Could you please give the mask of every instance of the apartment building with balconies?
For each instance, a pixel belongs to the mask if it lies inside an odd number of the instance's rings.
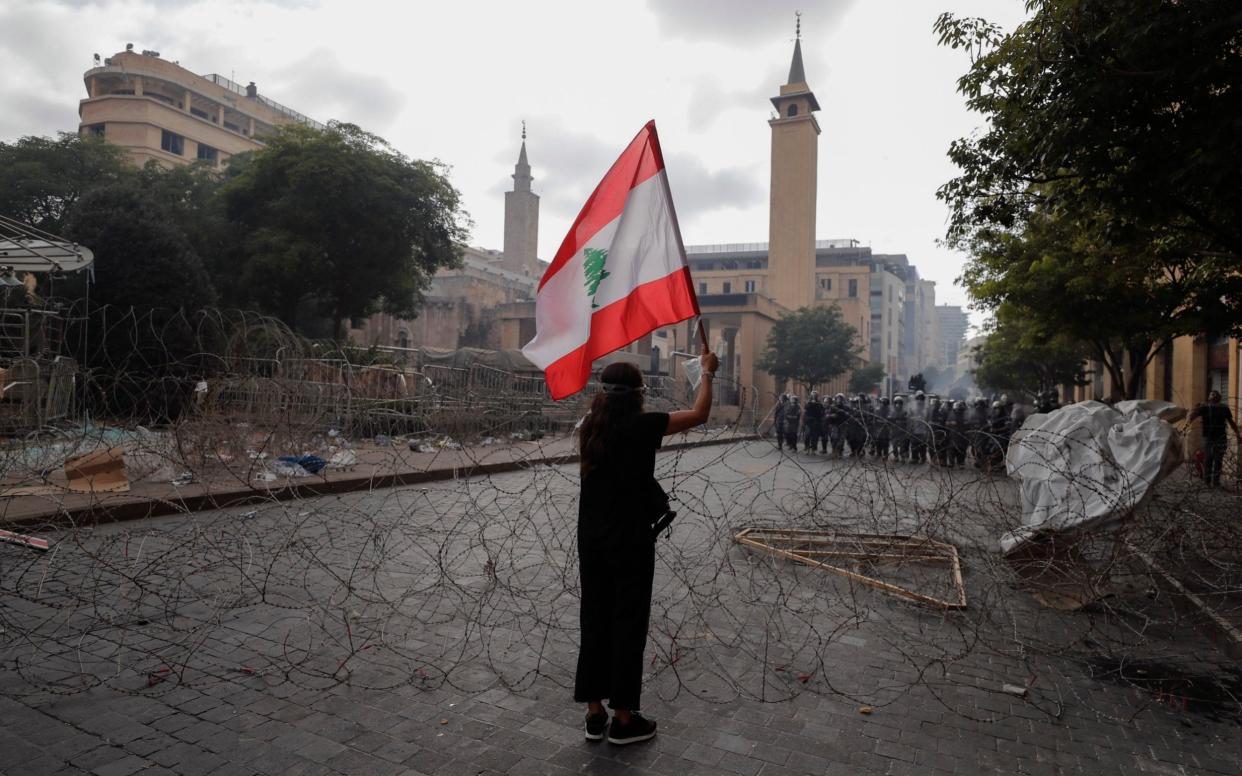
[[[217,74],[199,75],[163,58],[155,51],[134,52],[129,45],[126,50],[105,59],[83,75],[88,96],[79,103],[80,133],[98,135],[126,149],[135,165],[143,165],[152,160],[167,167],[201,161],[220,167],[231,155],[262,147],[262,138],[279,125],[294,122],[322,128],[319,123],[258,93],[254,82],[244,87]]]

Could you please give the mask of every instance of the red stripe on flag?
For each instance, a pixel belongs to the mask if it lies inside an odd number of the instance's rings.
[[[630,190],[665,168],[653,119],[647,123],[607,172],[580,212],[550,265],[541,279],[539,289],[569,261],[592,236],[622,213]]]
[[[592,364],[595,360],[627,345],[657,328],[679,322],[697,315],[699,311],[688,267],[665,277],[639,286],[627,296],[600,309],[592,315],[590,339],[586,343],[549,365],[545,371],[545,379],[553,399],[558,400],[580,391],[588,382]]]

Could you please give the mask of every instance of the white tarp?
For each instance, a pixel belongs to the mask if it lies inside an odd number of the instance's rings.
[[[1012,438],[1006,460],[1008,475],[1019,480],[1023,526],[1000,537],[1001,552],[1009,554],[1041,534],[1113,528],[1144,501],[1157,483],[1175,469],[1182,459],[1180,434],[1166,421],[1175,421],[1186,414],[1182,408],[1163,401],[1123,401],[1112,407],[1099,402],[1090,401],[1069,405],[1051,413],[1030,415]]]

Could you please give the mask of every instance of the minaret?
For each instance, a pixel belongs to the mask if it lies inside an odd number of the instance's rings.
[[[769,121],[772,132],[771,153],[769,252],[767,287],[773,299],[790,310],[812,304],[814,296],[817,166],[817,146],[820,128],[812,112],[819,110],[818,102],[806,82],[800,45],[800,13],[797,21],[795,46],[787,83],[781,86],[778,96],[770,99],[778,115]]]
[[[506,269],[538,278],[539,273],[537,254],[539,197],[531,191],[532,177],[530,173],[531,169],[527,159],[525,121],[522,125],[522,144],[513,176],[514,183],[513,190],[505,193],[505,219],[502,266]]]

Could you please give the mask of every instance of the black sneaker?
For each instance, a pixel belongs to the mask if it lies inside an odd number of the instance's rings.
[[[607,713],[591,714],[586,715],[585,734],[586,741],[599,741],[603,739],[609,726],[609,717]]]
[[[656,722],[645,718],[638,712],[632,712],[629,724],[623,724],[614,719],[609,729],[607,739],[610,744],[622,745],[646,741],[656,736]]]

